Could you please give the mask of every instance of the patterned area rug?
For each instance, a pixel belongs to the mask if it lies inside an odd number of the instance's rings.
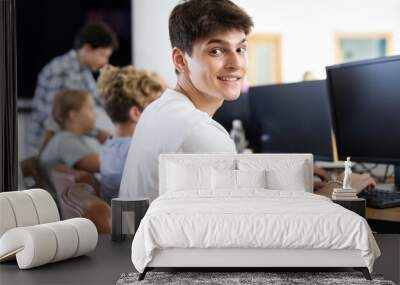
[[[168,284],[177,285],[196,284],[231,285],[235,284],[240,285],[252,284],[285,285],[310,284],[339,285],[355,284],[356,285],[360,284],[395,285],[392,281],[384,280],[382,276],[378,275],[372,275],[373,281],[366,280],[361,272],[148,272],[144,280],[138,281],[139,273],[134,273],[122,274],[116,285],[151,284],[155,284],[159,285]]]

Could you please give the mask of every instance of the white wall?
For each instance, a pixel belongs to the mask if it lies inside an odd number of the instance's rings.
[[[234,2],[246,10],[253,18],[255,25],[253,32],[263,32],[280,33],[282,37],[282,76],[284,82],[299,81],[305,70],[310,70],[320,78],[325,78],[325,66],[334,64],[334,32],[390,32],[393,36],[393,54],[400,54],[400,0],[245,0],[234,0]],[[171,59],[171,49],[168,34],[168,15],[178,1],[174,0],[133,0],[133,36],[134,62],[136,67],[147,68],[158,72],[172,87],[175,83],[176,79]]]
[[[299,81],[304,71],[310,69],[320,78],[325,78],[325,66],[334,64],[334,32],[393,32],[393,46],[395,53],[400,54],[400,0],[394,0],[282,0],[278,1],[274,0],[238,0],[234,2],[244,8],[253,18],[255,23],[254,32],[267,32],[280,33],[282,37],[282,57],[283,81]]]
[[[133,0],[132,7],[133,11],[132,15],[133,47],[133,60],[135,67],[149,69],[158,72],[163,79],[172,87],[176,84],[176,77],[171,57],[171,49],[168,32],[168,18],[171,11],[178,2],[177,0]]]

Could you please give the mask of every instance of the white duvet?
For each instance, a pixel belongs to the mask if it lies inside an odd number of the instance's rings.
[[[325,197],[309,193],[296,191],[288,191],[249,189],[237,191],[220,191],[216,193],[196,191],[184,191],[167,193],[154,200],[142,221],[133,240],[132,249],[132,261],[136,269],[141,273],[152,258],[155,249],[176,248],[268,248],[279,249],[283,248],[296,249],[359,249],[371,273],[374,261],[380,255],[380,251],[365,219],[354,213],[334,203]]]

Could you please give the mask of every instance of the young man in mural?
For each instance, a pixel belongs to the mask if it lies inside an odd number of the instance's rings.
[[[207,153],[214,152],[235,153],[235,145],[226,131],[220,124],[211,118],[225,100],[234,100],[238,98],[246,75],[248,62],[247,55],[247,37],[253,25],[252,19],[240,8],[229,0],[190,0],[178,4],[171,13],[169,19],[169,32],[172,49],[172,59],[177,75],[177,83],[174,89],[167,89],[158,100],[149,105],[143,113],[134,133],[122,179],[119,196],[124,198],[147,197],[153,199],[158,196],[158,158],[161,153]]]

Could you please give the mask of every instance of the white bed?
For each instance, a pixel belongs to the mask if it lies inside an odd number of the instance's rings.
[[[368,279],[374,263],[380,252],[367,223],[362,217],[334,203],[325,197],[312,194],[313,180],[313,160],[310,154],[262,154],[238,155],[216,154],[165,154],[160,156],[159,171],[159,181],[160,197],[154,200],[142,221],[133,240],[132,249],[132,262],[143,278],[147,270],[157,267],[309,267],[351,267],[363,269],[364,274]]]

